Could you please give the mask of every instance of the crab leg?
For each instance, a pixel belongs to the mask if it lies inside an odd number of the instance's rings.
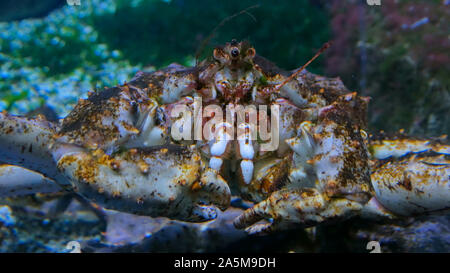
[[[442,155],[440,156],[424,156],[426,157],[415,156],[395,162],[389,162],[383,165],[374,171],[371,176],[372,184],[374,188],[376,201],[381,205],[379,211],[375,210],[373,211],[379,214],[386,214],[385,209],[394,215],[403,216],[409,216],[418,214],[442,211],[450,209],[450,160]]]
[[[65,190],[52,180],[47,178],[41,174],[18,166],[4,164],[0,166],[0,198],[4,198],[15,197],[40,193],[38,194],[58,193]],[[103,222],[105,216],[100,208],[92,206],[91,203],[76,193],[67,193],[60,198],[55,206],[51,208],[48,214],[48,217],[55,217],[59,214],[65,211],[73,199],[74,198],[89,210],[93,211]]]
[[[3,164],[5,165],[0,165],[0,197],[10,197],[19,196],[37,193],[53,193],[60,192],[62,189],[53,181],[45,177],[41,174],[18,166]]]
[[[43,119],[31,119],[23,117],[12,116],[5,113],[0,113],[0,159],[9,164],[19,165],[31,170],[41,173],[54,180],[61,185],[69,185],[68,180],[58,172],[49,145],[53,141],[52,137],[56,129],[55,125]]]
[[[410,153],[420,153],[425,152],[432,151],[439,154],[450,154],[450,145],[443,145],[436,141],[424,140],[420,140],[404,138],[397,139],[387,139],[372,141],[370,149],[372,157],[379,159],[386,159],[391,157],[398,158],[406,155]]]

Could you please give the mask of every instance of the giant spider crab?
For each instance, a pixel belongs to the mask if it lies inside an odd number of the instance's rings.
[[[447,212],[450,207],[450,161],[448,157],[450,147],[444,143],[445,139],[422,140],[399,136],[389,139],[382,136],[372,137],[366,133],[366,112],[368,99],[348,91],[339,78],[327,78],[307,72],[303,67],[295,72],[286,72],[257,54],[250,43],[233,41],[224,46],[215,48],[211,57],[191,68],[175,65],[150,73],[139,72],[130,82],[90,94],[87,99],[81,99],[70,114],[58,123],[53,123],[41,118],[32,119],[10,115],[4,112],[0,114],[0,157],[2,161],[42,173],[46,178],[28,185],[19,178],[1,183],[3,193],[45,191],[53,182],[106,208],[150,216],[164,216],[179,220],[198,222],[214,219],[217,214],[216,207],[224,211],[229,206],[232,193],[256,204],[234,220],[236,228],[246,228],[251,233],[269,232],[296,226],[307,227],[352,216],[392,218],[430,212]],[[171,129],[181,120],[180,130],[194,131],[185,115],[174,110],[181,106],[194,112],[194,120],[198,119],[202,126],[217,117],[224,118],[221,113],[206,111],[208,105],[218,105],[220,109],[227,109],[227,120],[211,126],[211,139],[174,139]],[[252,133],[264,125],[264,117],[272,131],[276,130],[279,144],[273,151],[260,148],[272,140],[251,137]],[[256,115],[257,124],[250,124],[248,113],[236,121],[238,103],[245,106],[268,106],[279,111],[263,110]],[[204,117],[200,116],[195,104],[200,97],[205,108]],[[236,133],[227,129],[232,127],[242,129]]]

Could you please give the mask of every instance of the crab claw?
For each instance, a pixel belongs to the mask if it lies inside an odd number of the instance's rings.
[[[20,166],[43,174],[47,177],[54,180],[60,185],[65,186],[69,185],[69,181],[59,173],[52,156],[50,147],[53,140],[53,136],[57,129],[57,125],[40,118],[33,119],[29,118],[9,115],[5,112],[0,112],[0,158],[6,163]]]
[[[195,150],[185,146],[168,145],[143,149],[132,149],[110,156],[106,154],[100,149],[92,152],[76,150],[68,151],[66,147],[60,147],[67,151],[58,159],[58,167],[72,182],[74,189],[87,198],[107,208],[154,217],[163,216],[179,220],[190,221],[205,221],[213,219],[217,216],[215,205],[223,210],[228,207],[230,200],[230,191],[225,181],[218,175],[207,170],[202,176],[201,157]]]
[[[235,227],[239,229],[245,228],[249,234],[266,234],[278,230],[282,230],[296,227],[300,227],[304,228],[309,227],[338,218],[344,218],[353,215],[355,211],[360,211],[363,206],[357,202],[343,198],[337,198],[331,201],[325,195],[314,189],[309,188],[292,191],[281,190],[273,193],[269,198],[248,209],[234,220]],[[262,220],[266,220],[269,222],[261,223],[257,223]]]
[[[25,195],[37,193],[52,193],[59,192],[63,189],[55,183],[55,182],[39,173],[23,168],[19,166],[4,164],[0,164],[0,198],[5,197],[12,197]]]
[[[436,156],[415,156],[397,161],[389,162],[379,167],[373,172],[371,176],[377,202],[381,204],[383,209],[386,209],[395,215],[408,216],[425,213],[448,211],[450,207],[450,160],[443,155]]]
[[[236,228],[241,229],[246,228],[247,233],[254,234],[268,233],[280,229],[288,228],[294,225],[302,223],[305,227],[322,221],[322,217],[314,212],[324,208],[326,203],[321,194],[317,190],[299,191],[289,191],[284,190],[275,192],[267,199],[246,210],[245,212],[234,220],[234,224]],[[262,220],[268,220],[268,223],[257,223]]]
[[[265,233],[297,227],[308,227],[313,226],[336,219],[341,219],[359,214],[371,196],[369,170],[365,158],[365,150],[361,140],[356,133],[357,126],[354,130],[349,130],[330,120],[326,120],[313,127],[311,123],[306,121],[300,124],[298,136],[286,140],[287,145],[292,149],[292,160],[286,165],[288,169],[279,178],[287,177],[280,190],[272,192],[268,198],[249,209],[236,219],[234,223],[237,228],[245,228],[250,233]],[[269,220],[269,223],[257,224],[260,220]]]

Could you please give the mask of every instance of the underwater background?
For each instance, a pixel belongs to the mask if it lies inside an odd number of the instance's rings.
[[[309,66],[309,71],[330,77],[340,77],[349,89],[370,97],[369,122],[370,131],[398,132],[401,128],[409,135],[434,137],[450,133],[450,40],[450,0],[381,0],[381,5],[369,5],[367,0],[293,0],[275,1],[233,0],[229,1],[193,0],[80,0],[80,5],[68,5],[78,1],[44,0],[1,0],[0,5],[0,110],[22,115],[46,114],[49,119],[66,116],[79,99],[87,97],[88,92],[128,82],[137,71],[153,71],[175,62],[187,66],[194,65],[197,52],[201,49],[200,57],[207,57],[214,46],[234,39],[250,41],[258,53],[285,69],[292,70],[305,64],[325,42],[332,40],[333,46]],[[450,252],[450,218],[446,216],[426,216],[396,224],[349,221],[337,226],[283,232],[264,237],[253,237],[232,228],[232,218],[241,212],[237,209],[229,209],[215,221],[205,224],[193,224],[158,218],[143,217],[109,211],[106,223],[71,198],[56,195],[36,195],[14,199],[0,199],[0,252],[66,252],[67,241],[82,241],[83,251],[152,251],[156,252],[179,251],[250,251],[311,252],[346,251],[367,252],[364,245],[371,240],[380,240],[384,252]],[[214,32],[212,40],[202,49],[202,43],[222,20],[253,5],[257,6],[229,20]]]

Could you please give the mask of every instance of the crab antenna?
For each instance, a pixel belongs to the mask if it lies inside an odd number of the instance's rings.
[[[275,86],[275,91],[279,91],[283,86],[294,78],[301,72],[312,62],[322,53],[328,48],[331,46],[332,42],[330,41],[326,43],[321,47],[321,48],[315,55],[314,57],[313,57],[305,64],[294,73],[285,80],[282,83]]]
[[[198,60],[200,56],[201,53],[206,45],[213,37],[217,30],[221,27],[228,21],[244,13],[248,15],[254,20],[256,21],[255,17],[248,12],[251,9],[257,8],[261,5],[258,4],[251,6],[244,9],[239,12],[227,17],[220,22],[212,31],[207,38],[203,40],[201,44],[196,53],[195,57],[196,63],[196,67],[198,64]]]

